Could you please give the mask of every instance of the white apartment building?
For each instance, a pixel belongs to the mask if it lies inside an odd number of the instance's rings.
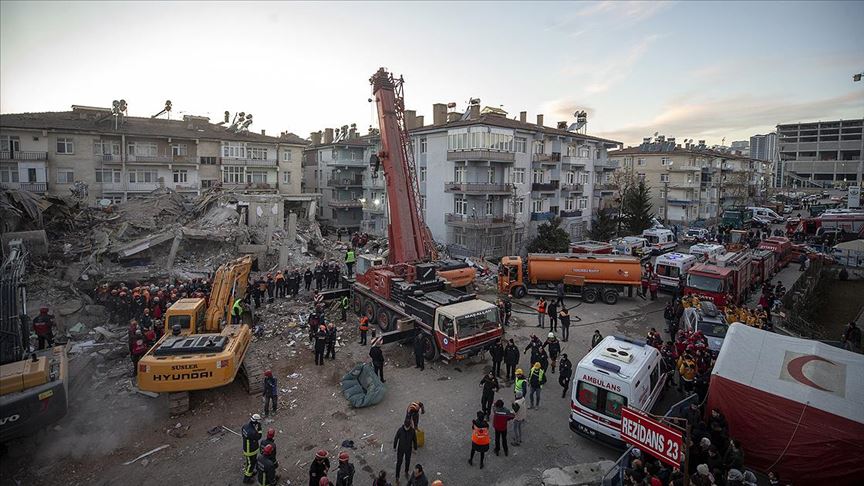
[[[72,111],[0,115],[0,187],[24,189],[37,193],[70,194],[70,190],[77,181],[86,183],[89,204],[105,199],[118,203],[135,194],[145,194],[160,188],[169,188],[180,193],[197,194],[218,183],[224,188],[250,192],[280,194],[289,197],[301,197],[301,172],[302,150],[308,142],[287,132],[275,137],[260,133],[230,130],[221,124],[210,123],[209,118],[188,115],[179,120],[112,115],[112,109],[72,105]]]

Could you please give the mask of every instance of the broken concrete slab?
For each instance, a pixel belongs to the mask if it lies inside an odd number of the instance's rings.
[[[600,485],[604,476],[615,464],[613,461],[606,460],[591,463],[587,463],[559,468],[548,469],[543,472],[542,479],[542,486],[591,486]]]
[[[125,244],[115,246],[111,248],[111,253],[116,253],[119,258],[127,258],[150,248],[158,245],[174,238],[175,236],[173,230],[160,233],[141,238]]]
[[[34,256],[43,256],[47,254],[48,248],[47,238],[45,230],[36,230],[32,231],[23,231],[4,233],[0,236],[5,255],[9,249],[8,245],[10,241],[20,240],[25,248]]]

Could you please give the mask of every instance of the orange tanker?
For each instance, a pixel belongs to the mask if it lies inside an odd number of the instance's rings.
[[[527,294],[536,295],[556,295],[558,283],[563,283],[566,296],[582,298],[584,302],[593,303],[599,299],[608,304],[616,303],[619,295],[626,292],[632,297],[634,288],[639,288],[641,284],[641,264],[638,258],[626,256],[570,254],[529,254],[525,263],[520,256],[503,257],[499,267],[498,291],[520,298]]]

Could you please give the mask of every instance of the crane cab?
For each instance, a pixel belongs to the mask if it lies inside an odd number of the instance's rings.
[[[181,330],[180,335],[184,335],[196,334],[205,332],[206,312],[207,307],[205,299],[201,298],[183,298],[176,302],[167,309],[164,317],[165,335],[170,337],[174,325],[179,323]]]
[[[365,274],[371,268],[384,266],[386,263],[384,258],[380,256],[364,254],[357,257],[356,266],[356,274],[359,275]]]

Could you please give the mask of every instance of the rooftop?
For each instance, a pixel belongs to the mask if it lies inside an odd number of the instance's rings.
[[[161,137],[173,137],[191,139],[203,139],[307,145],[308,141],[292,133],[286,133],[279,137],[268,136],[252,131],[236,133],[219,124],[210,123],[208,117],[188,116],[181,120],[125,116],[115,131],[113,117],[110,109],[90,107],[75,106],[73,111],[20,113],[14,114],[0,114],[0,128],[37,129],[41,130],[95,132],[104,134]]]
[[[609,152],[607,156],[612,157],[626,155],[687,155],[730,159],[747,160],[755,160],[752,157],[722,152],[705,147],[693,146],[689,148],[674,144],[642,144],[637,147],[629,147],[622,149]]]

